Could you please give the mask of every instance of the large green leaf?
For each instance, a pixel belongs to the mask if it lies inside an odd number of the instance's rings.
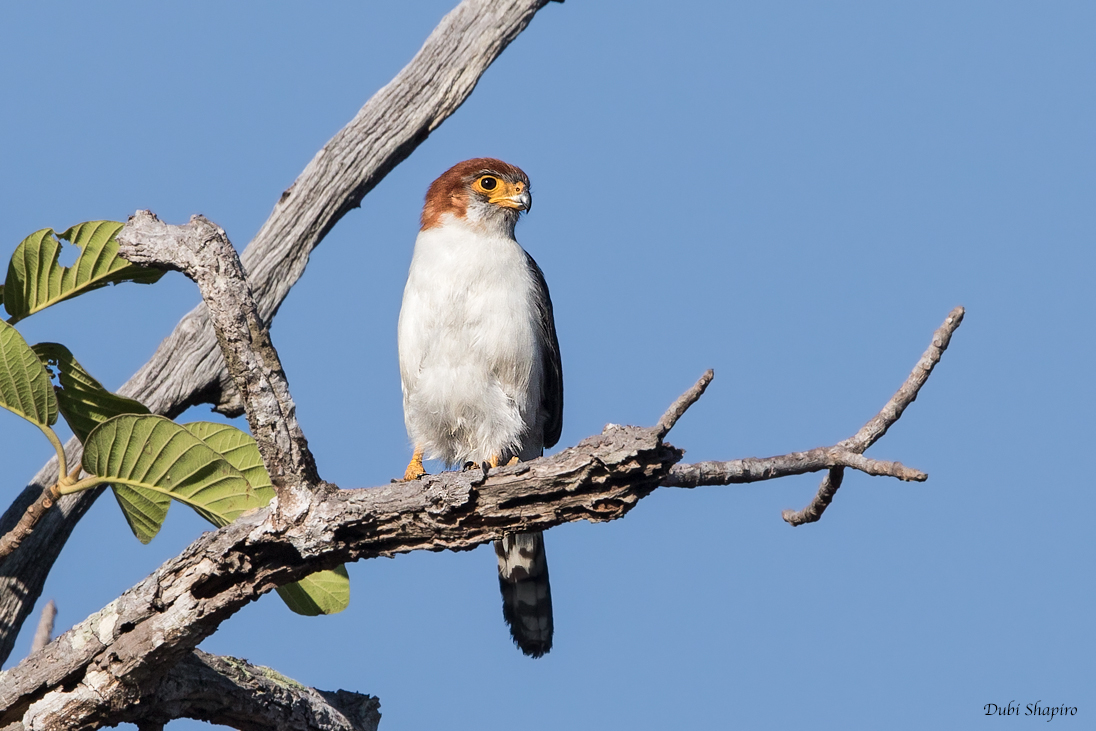
[[[43,363],[56,370],[60,387],[55,389],[60,412],[79,440],[84,442],[95,427],[113,417],[123,414],[149,414],[149,409],[139,402],[119,396],[107,390],[82,367],[65,346],[55,343],[39,343],[32,348]],[[156,534],[166,517],[172,499],[166,495],[120,484],[112,486],[112,492],[135,536],[144,543],[148,543]]]
[[[60,412],[82,443],[97,425],[115,416],[123,414],[149,414],[149,409],[139,402],[111,393],[87,372],[64,345],[49,342],[36,344],[33,349],[43,363],[57,371],[60,387],[55,390]]]
[[[275,590],[292,612],[308,616],[335,614],[347,608],[350,596],[349,579],[345,566],[340,564],[335,569],[313,573],[294,583],[283,585]]]
[[[53,304],[108,284],[129,281],[152,284],[164,274],[162,270],[135,266],[117,255],[118,247],[115,236],[124,224],[110,221],[95,221],[75,225],[57,236],[52,229],[43,229],[32,234],[22,241],[11,258],[3,291],[3,305],[10,316],[9,322],[14,323]],[[68,241],[82,250],[73,266],[63,268],[58,261],[62,246],[58,238]]]
[[[57,401],[47,371],[35,353],[16,329],[0,320],[0,405],[37,425],[44,430],[56,422],[58,410]]]
[[[127,520],[141,528],[137,537],[146,543],[157,533],[166,513],[152,510],[162,504],[161,495],[186,504],[217,526],[227,525],[241,513],[258,506],[255,492],[241,473],[203,441],[172,421],[157,415],[121,415],[104,422],[92,431],[84,445],[83,467],[88,473],[107,479],[116,490],[131,490],[122,506],[144,502],[151,512],[147,515],[127,515]]]
[[[229,425],[210,422],[195,422],[184,425],[189,431],[203,440],[243,474],[254,489],[260,506],[264,506],[274,497],[274,490],[254,439],[248,434]],[[350,596],[349,579],[345,566],[340,565],[334,569],[317,572],[306,577],[299,581],[277,588],[277,592],[289,608],[296,613],[309,616],[338,613],[347,608]]]
[[[253,438],[232,426],[201,421],[183,426],[156,415],[122,415],[110,419],[93,430],[85,442],[84,468],[87,472],[110,481],[115,490],[127,518],[137,537],[146,543],[158,532],[172,499],[184,502],[216,526],[225,526],[244,512],[267,505],[275,494]],[[291,610],[308,615],[336,613],[349,604],[349,580],[344,566],[319,572],[278,590]]]
[[[230,425],[211,422],[195,422],[182,425],[189,431],[208,445],[244,475],[253,489],[256,500],[256,507],[262,507],[268,504],[275,494],[271,481],[264,465],[256,443],[252,436]]]

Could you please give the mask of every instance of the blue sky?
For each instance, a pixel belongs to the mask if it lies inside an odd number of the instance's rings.
[[[271,327],[323,478],[348,488],[381,484],[402,473],[409,453],[401,412],[394,326],[426,185],[457,160],[491,154],[521,166],[531,176],[535,203],[517,235],[543,268],[554,297],[567,396],[561,448],[614,423],[649,424],[709,366],[717,380],[669,437],[692,461],[769,455],[831,444],[852,434],[894,393],[950,309],[964,304],[969,315],[918,401],[869,455],[927,470],[923,486],[851,474],[821,523],[790,529],[779,510],[804,506],[818,485],[814,476],[746,486],[659,491],[615,524],[566,524],[547,533],[556,617],[556,648],[537,662],[515,651],[502,622],[491,550],[406,556],[351,565],[353,606],[334,618],[300,619],[269,596],[237,613],[202,648],[268,665],[308,685],[380,695],[385,728],[628,728],[875,729],[972,728],[988,702],[1079,706],[1074,725],[1096,712],[1091,472],[1085,468],[1093,439],[1096,192],[1096,7],[1090,3],[638,2],[548,5],[485,75],[469,101],[331,231]],[[203,212],[243,248],[311,156],[410,58],[453,2],[404,3],[5,4],[0,11],[3,110],[0,120],[0,241],[7,252],[32,231],[151,209],[171,223]],[[19,325],[29,341],[60,340],[110,388],[125,382],[199,298],[195,286],[174,273],[153,287],[118,286],[57,307]],[[61,631],[96,611],[190,542],[207,524],[177,506],[151,546],[132,539],[113,500],[103,498],[76,530],[47,585]],[[33,427],[0,413],[10,494],[53,453]],[[171,731],[208,727],[182,720]],[[26,656],[29,630],[12,658]]]

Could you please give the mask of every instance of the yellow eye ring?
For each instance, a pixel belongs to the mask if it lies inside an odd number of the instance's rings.
[[[480,178],[478,182],[480,187],[485,191],[491,191],[498,187],[498,178],[489,175],[485,175]]]

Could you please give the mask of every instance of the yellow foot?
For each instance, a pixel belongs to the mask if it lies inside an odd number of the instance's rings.
[[[403,479],[405,481],[417,480],[426,474],[423,465],[423,450],[421,446],[416,446],[412,457],[405,471]]]
[[[492,455],[489,461],[490,468],[496,468],[499,466],[500,458],[498,454]],[[518,464],[519,460],[517,456],[513,456],[508,462],[506,466],[510,466]]]

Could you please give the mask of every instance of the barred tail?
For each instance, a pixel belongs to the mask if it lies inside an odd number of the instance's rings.
[[[542,532],[507,534],[502,540],[495,542],[495,549],[498,559],[499,579],[503,602],[503,613],[515,643],[526,655],[536,658],[550,651],[552,645],[553,623],[551,596],[547,563]]]

